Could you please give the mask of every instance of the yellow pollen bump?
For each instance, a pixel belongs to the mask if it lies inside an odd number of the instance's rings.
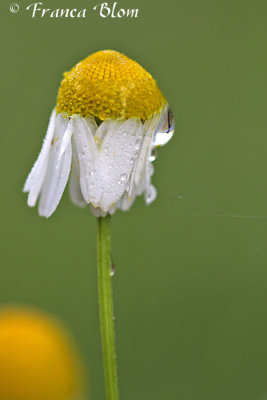
[[[132,117],[139,118],[145,120],[162,109],[166,102],[155,81],[149,73],[137,63],[124,55],[118,52],[110,50],[100,51],[91,55],[79,63],[70,71],[64,74],[64,78],[59,89],[57,101],[57,112],[66,113],[70,116],[74,114],[79,114],[84,117],[89,116],[93,116],[101,120],[110,119],[126,119]]]

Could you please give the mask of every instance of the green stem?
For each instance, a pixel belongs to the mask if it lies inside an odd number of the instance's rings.
[[[115,339],[113,306],[112,287],[112,274],[111,251],[110,228],[110,215],[98,218],[97,252],[98,256],[98,291],[99,301],[100,323],[102,342],[102,349],[104,369],[106,392],[106,400],[119,400],[119,395],[117,371]]]

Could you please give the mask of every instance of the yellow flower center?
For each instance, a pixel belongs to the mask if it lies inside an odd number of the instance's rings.
[[[135,117],[144,120],[161,110],[166,103],[164,98],[155,81],[149,73],[137,63],[124,55],[112,50],[107,50],[94,53],[76,65],[70,72],[66,72],[60,87],[57,100],[57,112],[64,112],[69,115],[79,114],[85,117],[90,115],[98,118],[104,120],[108,118],[113,119],[126,119],[131,117]]]

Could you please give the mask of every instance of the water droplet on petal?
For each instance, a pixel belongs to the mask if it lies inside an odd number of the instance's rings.
[[[90,175],[93,176],[96,174],[96,170],[94,168],[92,171],[91,169]]]
[[[154,162],[156,159],[158,154],[156,149],[153,149],[150,158],[149,156],[149,160],[150,162]]]
[[[113,276],[115,275],[115,265],[112,261],[111,264],[110,275]]]
[[[167,111],[166,118],[164,122],[160,127],[159,131],[156,131],[153,144],[154,147],[162,146],[169,142],[169,141],[172,137],[174,133],[175,124],[174,122],[174,118],[170,106]]]
[[[128,177],[126,173],[123,173],[123,175],[122,173],[120,177],[121,181],[125,181],[127,178]]]

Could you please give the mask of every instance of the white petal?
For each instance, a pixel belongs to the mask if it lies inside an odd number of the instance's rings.
[[[130,195],[126,192],[121,199],[117,204],[116,207],[117,209],[121,209],[123,211],[128,211],[133,203],[135,199],[136,196],[133,192],[133,196],[128,196]]]
[[[151,161],[150,160],[151,153],[152,151],[152,146],[148,154],[148,157],[146,161],[146,166],[144,178],[145,184],[145,198],[146,204],[150,204],[156,199],[157,193],[156,189],[151,183],[151,176],[152,176],[154,172],[154,168]]]
[[[96,132],[98,128],[98,126],[95,121],[95,118],[91,117],[88,117],[84,118],[84,119],[89,127],[89,130],[90,128],[92,134],[95,135]]]
[[[80,184],[82,193],[85,201],[88,203],[94,199],[95,193],[95,178],[97,171],[97,163],[98,153],[94,138],[89,126],[86,122],[82,117],[77,117],[72,120],[73,124],[73,139],[76,149],[79,161],[80,173]]]
[[[69,184],[69,191],[70,197],[73,203],[78,206],[82,207],[86,206],[86,203],[84,199],[81,191],[80,182],[80,173],[79,162],[75,144],[73,139],[72,148],[72,162],[70,179]]]
[[[80,186],[80,179],[79,175],[75,172],[73,172],[77,169],[72,167],[69,183],[69,193],[72,203],[80,207],[85,207],[87,203],[85,201],[82,194]]]
[[[57,167],[58,167],[62,157],[65,152],[68,145],[70,141],[72,133],[72,124],[69,122],[67,126],[65,133],[64,131],[63,139],[62,139],[59,151],[57,163]]]
[[[128,192],[124,196],[118,208],[125,210],[129,209],[135,198],[141,194],[145,193],[145,199],[147,204],[149,204],[156,199],[156,190],[151,183],[151,177],[153,173],[153,166],[150,160],[155,132],[160,116],[156,115],[155,117],[147,121],[144,125],[144,138],[141,149],[136,160],[132,175]]]
[[[52,112],[48,128],[43,144],[41,151],[25,183],[23,190],[25,192],[29,192],[28,201],[28,205],[32,207],[35,205],[43,183],[47,169],[49,154],[51,147],[51,142],[53,138],[55,128],[56,120],[56,112],[55,108]]]
[[[155,187],[151,184],[150,183],[146,190],[145,194],[145,198],[146,204],[150,204],[156,199],[157,195],[157,191]]]
[[[64,135],[66,132],[66,128],[63,132],[61,125],[59,132],[56,127],[55,137],[55,141],[53,147],[51,151],[48,168],[44,184],[42,188],[41,195],[39,203],[38,211],[41,216],[49,217],[55,210],[61,198],[65,188],[69,176],[71,164],[71,156],[72,154],[71,143],[70,139],[68,142],[64,153],[58,165],[58,161],[60,150]]]
[[[108,120],[106,121],[101,123],[101,125],[100,125],[95,133],[94,138],[96,144],[99,149],[102,145],[102,147],[105,145],[104,140],[104,138],[106,142],[106,136],[109,131],[109,134],[113,133],[119,126],[121,123],[121,121],[113,120]]]
[[[141,180],[143,175],[146,171],[148,161],[152,151],[153,141],[156,127],[157,127],[160,116],[156,115],[155,117],[145,122],[144,127],[144,138],[141,150],[138,161],[136,166],[135,175],[135,182],[138,186],[138,184]]]
[[[97,207],[96,208],[94,207],[90,204],[90,208],[92,212],[95,217],[105,217],[107,214],[107,212],[102,211],[101,208]]]
[[[143,134],[143,127],[141,121],[135,118],[131,118],[123,122],[113,121],[103,122],[103,129],[107,130],[100,149],[101,170],[99,176],[99,185],[101,185],[102,197],[101,196],[100,206],[103,211],[107,211],[114,206],[117,201],[119,201],[129,184],[129,180],[133,169],[137,148],[139,149]]]
[[[128,194],[128,197],[132,197],[134,196],[133,193],[135,189],[136,185],[135,182],[137,166],[138,166],[138,160],[139,160],[143,145],[144,139],[144,134],[143,137],[141,140],[139,151],[136,147],[136,152],[135,154],[133,170],[131,176],[127,190]]]

